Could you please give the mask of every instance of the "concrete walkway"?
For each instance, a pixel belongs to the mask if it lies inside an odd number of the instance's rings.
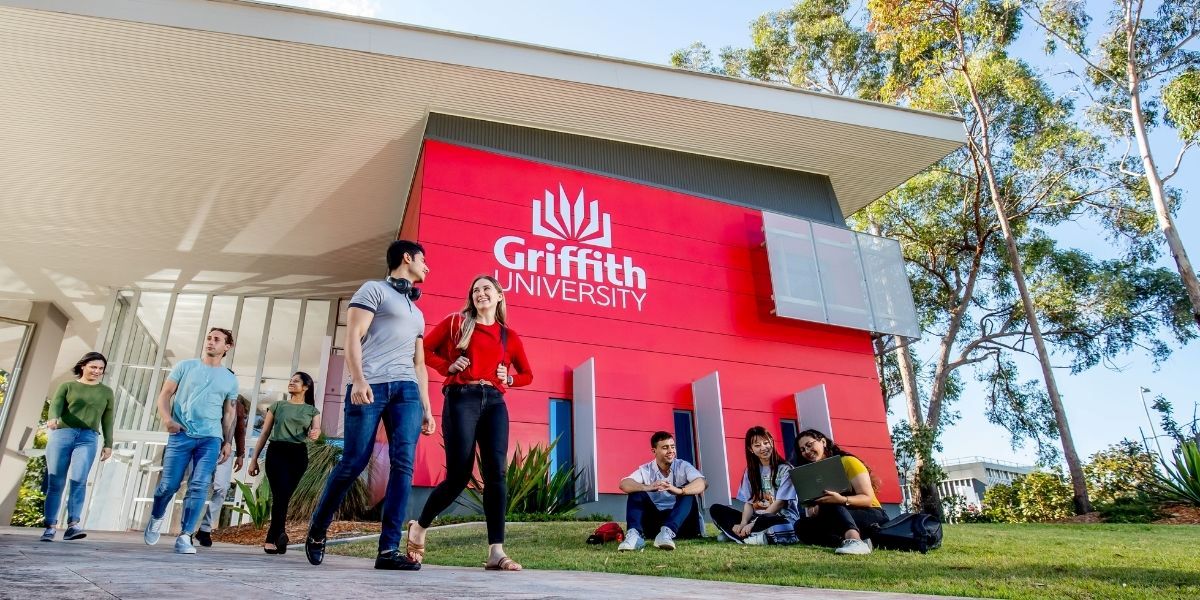
[[[782,598],[853,600],[947,598],[899,594],[782,587],[654,577],[577,572],[528,570],[517,573],[498,573],[458,567],[425,566],[419,573],[374,571],[371,560],[329,555],[320,567],[309,566],[301,552],[290,552],[282,557],[265,555],[258,548],[219,544],[191,556],[173,554],[173,538],[165,535],[156,547],[144,545],[140,533],[91,532],[84,541],[40,543],[40,529],[0,527],[0,598],[54,600],[105,598],[139,599],[296,598],[332,599],[349,598],[435,598],[506,599],[615,598],[621,600],[661,600],[680,597],[693,599]]]

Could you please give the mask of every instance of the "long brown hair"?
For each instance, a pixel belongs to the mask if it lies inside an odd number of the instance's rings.
[[[747,430],[745,437],[745,452],[747,464],[747,475],[750,484],[752,501],[761,500],[763,495],[763,484],[761,476],[761,461],[752,449],[755,438],[764,438],[772,444],[772,454],[768,464],[772,478],[774,478],[780,466],[787,464],[784,458],[780,455],[774,439],[770,432],[762,426],[754,426]]]
[[[852,453],[842,449],[834,443],[832,439],[816,429],[808,429],[797,434],[794,443],[794,462],[797,467],[813,462],[804,458],[800,450],[800,440],[805,437],[810,437],[825,442],[825,458],[838,457],[852,457],[862,463],[867,470],[874,491],[878,492],[881,483],[867,463]]]
[[[465,305],[461,313],[463,320],[461,326],[459,338],[456,347],[460,350],[466,350],[477,321],[478,312],[474,305],[472,297],[475,284],[482,279],[489,281],[495,288],[498,294],[504,294],[498,280],[484,273],[473,278],[467,292]],[[501,297],[496,307],[496,321],[502,328],[506,326],[506,301]]]

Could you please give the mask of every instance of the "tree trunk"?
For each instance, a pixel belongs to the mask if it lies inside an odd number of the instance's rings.
[[[932,460],[932,447],[923,447],[918,449],[914,459],[914,468],[911,480],[903,483],[908,486],[912,495],[912,503],[919,512],[932,515],[944,522],[945,518],[940,496],[936,481],[928,481],[927,469],[931,466],[928,462]],[[916,380],[916,374],[908,346],[896,349],[898,365],[907,406],[909,423],[915,436],[919,427],[930,427],[922,417],[922,412]]]
[[[1042,334],[1033,301],[1028,289],[1022,263],[993,167],[990,151],[989,123],[986,112],[978,96],[978,92],[967,68],[968,63],[960,30],[959,35],[959,50],[963,63],[961,68],[969,91],[970,102],[980,121],[979,133],[981,142],[980,155],[991,198],[1001,229],[1014,280],[1019,292],[1025,316],[1033,339],[1062,444],[1074,494],[1073,501],[1076,514],[1085,514],[1092,511],[1081,462],[1076,452],[1050,360]]]
[[[1147,184],[1150,192],[1159,227],[1165,237],[1190,301],[1193,317],[1200,328],[1200,281],[1188,257],[1167,204],[1163,183],[1158,173],[1152,152],[1149,144],[1139,90],[1140,78],[1135,65],[1131,62],[1126,64],[1129,82],[1131,118]]]

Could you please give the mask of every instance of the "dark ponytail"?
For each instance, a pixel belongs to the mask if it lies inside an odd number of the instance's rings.
[[[315,385],[314,381],[310,375],[302,371],[298,371],[294,375],[299,377],[302,383],[306,388],[304,395],[304,402],[309,405],[315,407]]]

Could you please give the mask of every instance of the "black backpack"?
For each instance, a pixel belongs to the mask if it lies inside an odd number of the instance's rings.
[[[923,554],[929,551],[940,547],[942,540],[942,525],[935,517],[921,513],[908,513],[876,526],[869,536],[877,547],[887,549],[907,551],[917,551]]]

